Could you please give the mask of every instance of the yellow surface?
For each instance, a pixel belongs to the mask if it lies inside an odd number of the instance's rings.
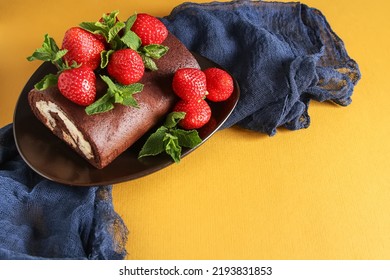
[[[354,92],[352,105],[341,108],[332,104],[312,102],[309,111],[312,122],[308,129],[293,132],[281,129],[274,138],[233,127],[219,132],[195,152],[178,164],[141,179],[116,185],[113,191],[115,208],[123,218],[130,231],[127,247],[129,259],[390,259],[390,96],[389,63],[390,37],[388,16],[389,2],[384,0],[371,1],[355,0],[309,0],[303,2],[323,12],[334,30],[343,40],[351,57],[358,61],[363,77]],[[181,1],[91,1],[52,1],[0,0],[0,75],[1,95],[0,126],[10,123],[17,98],[25,83],[40,63],[28,63],[25,58],[41,45],[43,34],[48,33],[60,41],[66,28],[86,20],[94,20],[104,12],[119,9],[123,17],[136,12],[147,12],[159,16],[167,15]]]

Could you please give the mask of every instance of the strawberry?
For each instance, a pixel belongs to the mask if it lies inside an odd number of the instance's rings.
[[[175,106],[173,110],[175,112],[185,112],[186,114],[184,118],[178,124],[183,128],[189,130],[193,129],[197,129],[203,126],[210,120],[211,116],[211,109],[206,101],[202,99],[198,101],[190,100],[191,101],[182,100],[178,101]]]
[[[208,95],[205,97],[208,99],[215,102],[218,102],[227,100],[233,92],[234,86],[232,77],[225,71],[221,69],[217,68],[209,68],[204,71],[206,78]]]
[[[100,64],[100,54],[105,48],[104,43],[99,40],[95,35],[81,28],[77,27],[72,27],[66,31],[63,40],[62,44],[62,48],[68,50],[63,59],[70,65],[74,60],[77,64],[81,64],[89,67],[94,71]]]
[[[107,70],[110,76],[117,80],[120,84],[127,85],[132,84],[138,82],[142,77],[144,73],[145,69],[141,56],[135,51],[131,49],[122,49],[114,52],[110,57],[109,62],[107,66]]]
[[[84,65],[83,65],[78,68],[72,68],[61,72],[58,78],[58,86],[59,90],[63,96],[75,103],[81,105],[86,106],[91,104],[95,100],[96,92],[96,77],[92,69]]]
[[[131,28],[132,31],[137,34],[140,38],[143,46],[151,44],[161,44],[165,40],[168,35],[168,31],[164,24],[157,18],[150,15],[143,13],[139,13],[141,14],[137,14],[137,18]]]
[[[174,75],[172,85],[173,89],[177,96],[184,100],[193,100],[197,101],[204,98],[207,93],[206,86],[206,77],[204,73],[200,70],[195,68],[181,68],[176,71]]]

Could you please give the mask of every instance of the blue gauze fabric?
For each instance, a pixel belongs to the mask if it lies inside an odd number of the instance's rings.
[[[240,85],[241,96],[236,108],[222,128],[229,127],[236,124],[241,127],[273,135],[279,126],[294,130],[308,127],[310,123],[308,108],[310,100],[324,101],[328,100],[344,106],[349,105],[354,87],[360,78],[360,73],[357,63],[349,57],[342,41],[332,30],[326,19],[320,11],[300,3],[288,3],[249,1],[215,2],[203,4],[185,3],[175,8],[170,15],[161,19],[171,32],[177,36],[189,49],[212,60],[228,70],[236,79]]]
[[[127,236],[127,229],[119,215],[114,211],[111,194],[112,186],[80,187],[72,187],[52,182],[38,175],[27,166],[18,153],[14,141],[12,123],[0,129],[0,259],[123,259],[126,255],[125,247]]]

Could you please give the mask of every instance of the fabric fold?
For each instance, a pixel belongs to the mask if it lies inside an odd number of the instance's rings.
[[[0,197],[2,197],[0,212],[0,259],[123,259],[126,255],[126,243],[128,230],[119,215],[114,211],[111,193],[113,187],[109,186],[81,187],[64,185],[50,181],[42,177],[29,168],[19,155],[14,142],[12,125],[8,125],[0,129]]]
[[[185,3],[176,7],[170,14],[162,19],[170,31],[174,34],[191,50],[209,58],[228,70],[237,80],[240,86],[241,96],[236,108],[222,128],[238,125],[245,128],[273,135],[276,133],[278,127],[282,126],[292,130],[306,128],[311,124],[308,112],[310,100],[322,101],[331,101],[343,106],[349,105],[354,87],[360,78],[360,72],[357,63],[348,56],[343,42],[331,28],[323,14],[318,10],[297,2],[286,3],[254,1],[230,1],[232,2],[192,3]]]

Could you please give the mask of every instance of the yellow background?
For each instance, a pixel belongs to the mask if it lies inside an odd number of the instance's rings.
[[[115,209],[123,218],[130,231],[127,247],[129,259],[390,259],[390,77],[389,73],[390,27],[388,18],[389,2],[384,0],[371,1],[355,0],[308,0],[303,3],[321,10],[327,18],[334,31],[343,39],[350,56],[358,62],[362,73],[362,79],[355,88],[352,104],[345,108],[326,103],[311,102],[309,110],[312,122],[308,129],[293,132],[281,129],[272,137],[236,128],[220,131],[206,143],[180,163],[143,178],[114,186],[113,195]],[[83,21],[92,21],[105,12],[120,9],[122,19],[136,12],[146,12],[159,16],[167,15],[181,0],[150,1],[59,0],[55,1],[0,0],[0,81],[1,93],[0,126],[12,122],[14,106],[25,83],[38,66],[39,62],[27,62],[26,57],[42,44],[43,34],[48,33],[60,42],[66,29]]]

